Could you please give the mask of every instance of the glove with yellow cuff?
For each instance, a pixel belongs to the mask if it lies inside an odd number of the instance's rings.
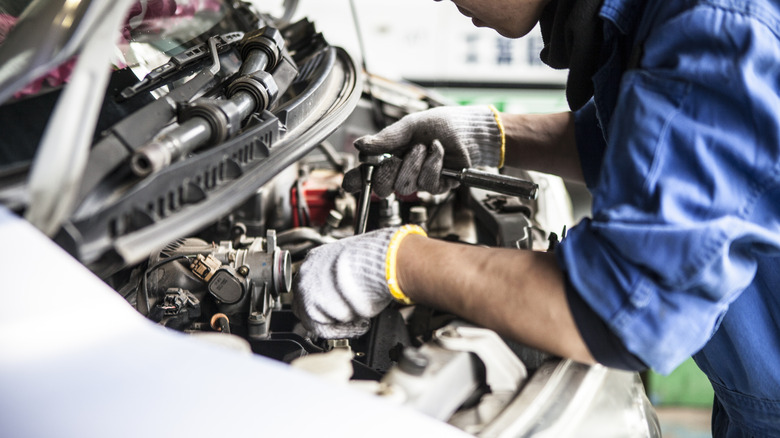
[[[392,154],[375,168],[373,175],[373,190],[376,195],[383,198],[395,192],[405,196],[419,190],[435,194],[443,193],[457,186],[457,181],[441,177],[442,168],[457,170],[477,166],[503,167],[505,144],[505,132],[498,112],[493,106],[483,105],[479,106],[443,106],[407,115],[376,134],[362,137],[355,141],[355,147],[362,153],[373,155]],[[357,168],[346,173],[342,186],[348,191],[353,193],[362,189],[361,169]]]
[[[394,299],[405,304],[412,304],[396,284],[396,254],[402,240],[410,234],[426,235],[422,228],[414,225],[406,225],[401,227],[390,227],[350,237],[318,247],[309,252],[300,267],[293,286],[293,311],[308,331],[319,338],[332,339],[350,338],[360,336],[368,330],[371,318],[377,315]]]

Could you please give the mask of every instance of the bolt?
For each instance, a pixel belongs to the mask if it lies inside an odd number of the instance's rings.
[[[339,211],[335,210],[330,210],[327,217],[326,221],[329,226],[335,229],[339,227],[343,219],[343,215]]]
[[[410,223],[416,224],[425,227],[428,219],[426,206],[414,206],[410,208],[409,215],[409,219]]]
[[[249,321],[256,323],[264,323],[266,319],[265,315],[259,312],[252,312],[249,317]]]

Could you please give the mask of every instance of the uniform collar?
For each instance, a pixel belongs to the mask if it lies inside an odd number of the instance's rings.
[[[602,18],[611,22],[616,26],[621,33],[627,34],[636,28],[647,3],[654,0],[605,0],[599,13]]]

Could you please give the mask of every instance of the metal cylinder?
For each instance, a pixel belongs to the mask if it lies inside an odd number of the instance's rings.
[[[361,195],[359,199],[358,214],[355,225],[354,234],[361,234],[365,233],[367,226],[370,203],[372,185],[372,181],[374,169],[374,165],[365,165],[362,167],[363,177],[363,185]]]
[[[243,61],[238,74],[242,76],[258,71],[265,70],[269,62],[269,57],[263,50],[251,50]]]
[[[420,205],[418,206],[411,206],[409,213],[409,222],[416,225],[420,226],[427,231],[427,223],[428,219],[427,208],[424,206]]]
[[[270,73],[260,70],[240,77],[233,81],[227,88],[227,94],[231,99],[239,94],[243,93],[251,96],[254,103],[251,110],[253,112],[260,112],[268,108],[272,101],[276,99],[279,93],[278,85]]]
[[[183,123],[176,128],[160,137],[154,141],[138,149],[132,157],[131,162],[131,170],[138,176],[143,177],[160,170],[166,167],[183,155],[193,150],[208,141],[212,134],[208,122],[201,118],[193,118]]]
[[[217,143],[226,139],[238,132],[242,120],[246,119],[254,110],[256,106],[255,98],[248,92],[238,92],[228,100],[210,99],[200,100],[182,111],[179,126],[137,150],[131,158],[131,170],[138,176],[143,177],[167,167],[179,158],[209,143]]]
[[[253,113],[255,108],[257,104],[254,98],[249,92],[239,91],[229,99],[237,106],[240,115],[240,119],[243,120]]]
[[[400,215],[400,205],[394,194],[392,194],[380,201],[379,216],[379,228],[397,226],[402,225],[402,219]]]

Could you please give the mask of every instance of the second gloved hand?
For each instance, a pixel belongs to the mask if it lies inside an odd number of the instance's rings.
[[[446,192],[459,184],[454,180],[440,178],[441,168],[457,170],[474,166],[502,167],[503,163],[504,135],[498,112],[492,106],[444,106],[410,114],[376,134],[362,137],[355,141],[355,147],[362,153],[373,155],[393,154],[374,169],[373,190],[376,195],[383,198],[395,192],[405,195],[421,190],[436,194]],[[362,185],[360,168],[347,172],[342,185],[346,190],[353,193],[361,190]]]
[[[364,334],[369,329],[369,320],[383,310],[394,298],[401,302],[409,302],[395,284],[395,253],[402,239],[409,234],[425,234],[419,226],[408,226],[386,228],[347,238],[318,247],[310,251],[300,267],[293,286],[293,312],[301,321],[305,328],[318,337],[328,339],[351,338]]]

